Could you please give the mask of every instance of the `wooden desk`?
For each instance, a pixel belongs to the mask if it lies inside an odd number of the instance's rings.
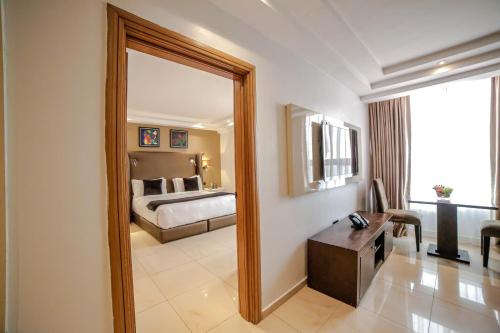
[[[466,208],[480,209],[497,210],[498,208],[493,206],[473,205],[453,202],[446,200],[435,200],[431,201],[413,200],[409,200],[410,203],[437,205],[437,244],[429,244],[427,254],[453,260],[464,263],[470,264],[470,257],[468,251],[460,249],[458,247],[457,216],[457,208],[461,207]]]
[[[346,218],[315,235],[308,240],[308,286],[316,290],[356,307],[370,285],[375,274],[392,250],[393,246],[392,229],[394,224],[389,221],[391,214],[369,213],[359,212],[370,221],[369,227],[361,230],[352,229],[350,220]]]

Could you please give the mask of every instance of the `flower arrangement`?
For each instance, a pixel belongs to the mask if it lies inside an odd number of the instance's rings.
[[[453,192],[453,188],[444,186],[445,185],[437,185],[432,188],[435,190],[435,191],[438,198],[450,198],[451,193]]]

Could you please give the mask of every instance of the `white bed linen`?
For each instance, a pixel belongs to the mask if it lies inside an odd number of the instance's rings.
[[[154,212],[146,207],[149,202],[159,200],[164,200],[187,197],[198,196],[214,192],[202,191],[190,191],[186,192],[170,193],[158,195],[153,195],[134,198],[132,202],[132,208],[135,213],[141,216],[150,222],[164,229],[167,229],[208,219],[237,213],[236,212],[235,195],[227,195],[169,204],[159,206]]]

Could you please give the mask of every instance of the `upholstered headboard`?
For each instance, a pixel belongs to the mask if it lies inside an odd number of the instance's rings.
[[[200,173],[199,171],[201,167],[201,154],[195,154],[171,152],[144,152],[129,152],[130,175],[130,179],[152,179],[161,177],[165,177],[167,180],[167,192],[174,192],[172,178],[183,177],[189,177]],[[196,162],[195,164],[190,162],[193,157]]]

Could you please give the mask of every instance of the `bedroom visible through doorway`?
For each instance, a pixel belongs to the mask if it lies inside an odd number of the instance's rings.
[[[234,139],[236,206],[237,240],[238,312],[241,317],[253,323],[258,323],[262,320],[259,215],[258,194],[256,176],[255,126],[256,108],[255,102],[256,90],[256,69],[252,64],[202,43],[160,26],[109,4],[107,8],[108,24],[106,94],[106,155],[108,198],[108,230],[114,322],[114,332],[136,332],[131,243],[130,242],[130,173],[127,145],[127,49],[131,49],[220,76],[231,80],[233,85],[234,112]]]
[[[238,312],[238,288],[234,148],[234,105],[232,80],[137,51],[128,49],[127,54],[127,148],[129,164],[131,221],[130,230],[136,323],[137,333],[153,333],[159,331],[208,331]]]

